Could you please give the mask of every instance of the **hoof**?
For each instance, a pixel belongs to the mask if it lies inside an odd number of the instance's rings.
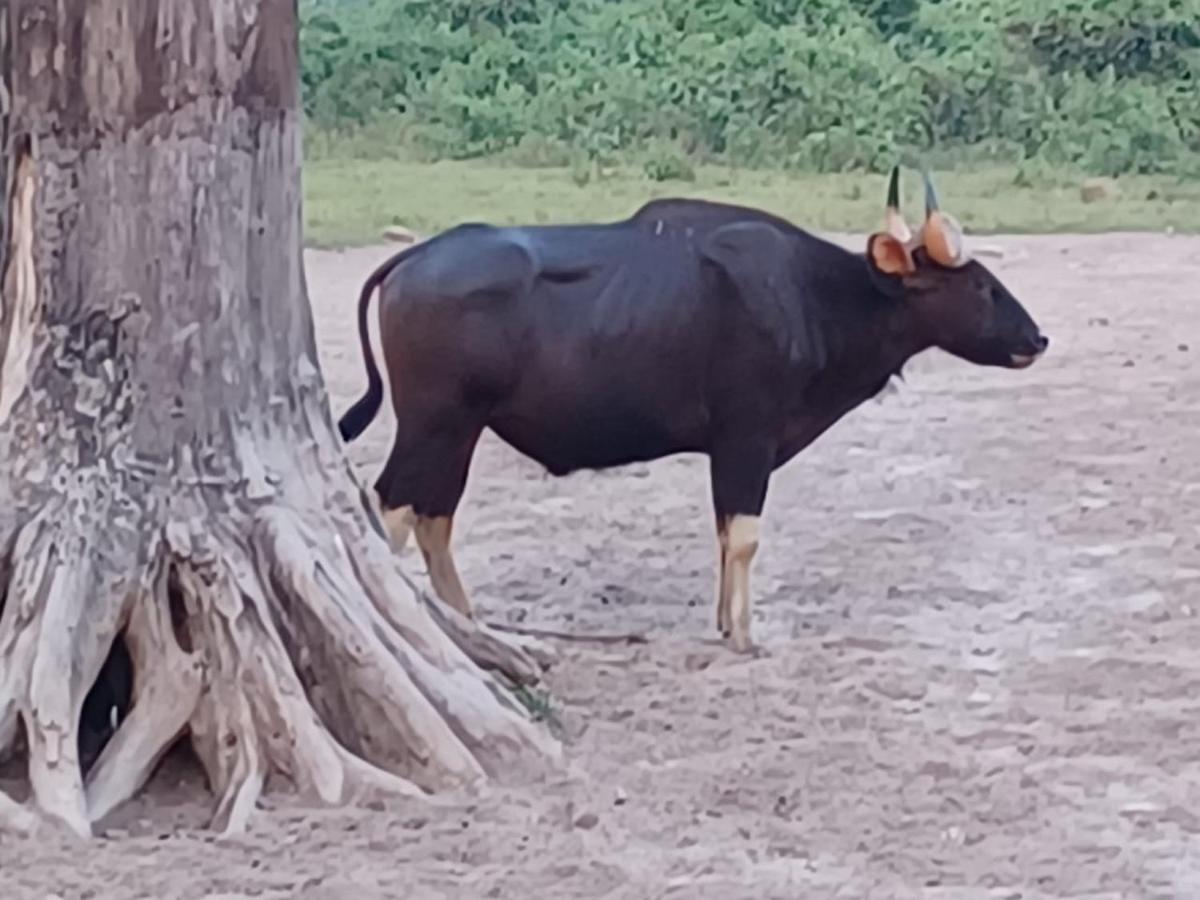
[[[766,650],[753,642],[749,635],[725,633],[723,636],[726,640],[730,648],[736,653],[753,658],[760,658],[768,655]]]

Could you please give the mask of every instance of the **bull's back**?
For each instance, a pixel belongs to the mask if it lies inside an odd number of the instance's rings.
[[[582,468],[605,468],[701,447],[709,417],[704,395],[716,319],[690,238],[686,233],[639,229],[629,222],[597,227],[503,229],[474,226],[449,232],[397,268],[384,284],[381,319],[394,399],[398,404],[453,405],[476,415],[513,446],[558,474]]]

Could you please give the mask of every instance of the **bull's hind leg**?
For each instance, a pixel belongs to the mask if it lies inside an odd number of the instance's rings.
[[[426,517],[417,515],[415,531],[418,545],[426,562],[435,592],[444,602],[466,616],[473,617],[473,609],[463,586],[454,561],[451,548],[451,537],[453,522],[453,515]]]
[[[772,447],[746,442],[738,442],[722,446],[711,453],[711,470],[714,506],[717,520],[719,555],[717,596],[717,621],[720,632],[739,653],[753,650],[750,628],[751,613],[750,568],[759,544],[759,524],[774,455]]]
[[[450,543],[454,516],[465,486],[472,456],[482,429],[477,427],[426,426],[418,422],[405,421],[397,426],[397,439],[387,465],[377,484],[383,518],[397,550],[402,549],[410,532],[415,533],[416,541],[427,566],[434,591],[441,600],[464,615],[472,617],[473,611],[455,564]]]
[[[726,523],[718,516],[717,529],[718,557],[716,575],[716,608],[717,628],[722,637],[728,638],[731,631],[729,588],[729,582],[726,576],[728,552],[727,532]]]
[[[416,515],[411,505],[388,510],[380,497],[381,517],[386,528],[394,550],[399,553],[405,550],[416,519]]]

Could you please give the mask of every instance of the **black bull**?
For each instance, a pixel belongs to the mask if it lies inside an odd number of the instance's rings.
[[[965,258],[953,219],[939,212],[929,186],[925,224],[914,240],[896,211],[896,175],[893,171],[887,230],[871,236],[866,255],[854,254],[759,210],[701,201],[667,200],[649,203],[628,220],[609,224],[526,228],[460,226],[392,257],[369,277],[360,296],[359,328],[369,381],[368,391],[339,422],[344,440],[359,436],[378,411],[384,392],[368,339],[367,309],[372,291],[380,285],[381,338],[397,423],[394,447],[375,485],[384,518],[399,549],[414,529],[438,596],[468,615],[471,609],[450,554],[450,530],[477,442],[485,427],[556,476],[692,452],[708,455],[720,550],[717,625],[739,651],[751,648],[749,570],[770,475],[852,409],[879,392],[912,356],[934,345],[976,364],[1010,367],[1029,365],[1048,344],[1024,308],[983,265]]]

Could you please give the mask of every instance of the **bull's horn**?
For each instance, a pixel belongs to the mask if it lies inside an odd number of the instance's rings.
[[[933,213],[938,211],[939,208],[935,189],[928,170],[923,170],[923,176],[925,191],[925,196],[926,218],[928,219]]]
[[[948,213],[940,211],[934,186],[929,174],[926,169],[923,173],[925,189],[926,218],[921,230],[921,241],[930,258],[941,265],[949,267],[957,267],[966,263],[968,259],[964,245],[962,229],[958,222]]]
[[[900,210],[899,197],[899,166],[895,165],[892,170],[889,182],[885,220],[886,229],[889,234],[906,245],[912,238],[912,234],[904,219]]]

